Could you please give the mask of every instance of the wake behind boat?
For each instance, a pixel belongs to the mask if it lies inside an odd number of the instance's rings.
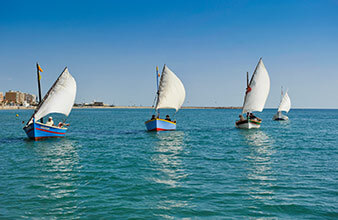
[[[53,85],[46,94],[44,98],[41,101],[40,77],[40,73],[42,70],[37,63],[37,68],[39,91],[39,96],[40,102],[34,113],[26,125],[23,129],[26,133],[28,137],[34,140],[49,138],[64,137],[67,130],[65,126],[65,120],[61,122],[56,126],[54,125],[51,116],[46,124],[43,123],[43,117],[51,113],[59,113],[68,116],[74,104],[76,93],[76,82],[69,72],[67,66],[63,71]]]
[[[167,114],[165,119],[160,119],[160,109],[174,109],[176,110],[175,114],[181,107],[184,102],[185,98],[185,89],[180,79],[165,65],[164,65],[159,85],[158,83],[159,74],[158,72],[158,67],[156,67],[157,92],[156,100],[155,113],[150,120],[146,121],[145,124],[148,131],[157,131],[176,130],[176,120],[172,121]]]
[[[249,84],[249,77],[247,72],[247,85],[242,112],[240,116],[240,120],[236,121],[235,125],[238,128],[247,129],[256,128],[260,128],[262,120],[258,117],[254,116],[252,112],[255,111],[261,112],[264,108],[266,100],[269,94],[270,86],[270,78],[261,58],[258,63]],[[246,116],[244,117],[245,112]]]
[[[287,113],[288,113],[291,107],[291,101],[289,96],[288,95],[287,90],[283,96],[283,89],[281,89],[281,101],[276,114],[273,116],[273,120],[287,120],[289,119],[288,116],[282,114],[283,110],[284,111]]]

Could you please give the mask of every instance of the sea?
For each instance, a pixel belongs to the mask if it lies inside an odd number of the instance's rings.
[[[273,121],[272,118],[277,109],[267,109],[255,115],[263,119],[261,128],[254,130],[243,130],[234,128],[241,110],[231,109],[182,109],[174,116],[169,112],[177,121],[177,131],[147,132],[144,122],[151,117],[152,109],[74,109],[66,121],[71,124],[65,138],[36,141],[28,140],[22,128],[31,115],[33,110],[0,110],[0,219],[202,219],[338,219],[338,110],[292,109],[288,114],[290,121]],[[54,123],[64,118],[54,115]]]

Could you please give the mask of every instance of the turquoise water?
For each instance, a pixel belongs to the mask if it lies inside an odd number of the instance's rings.
[[[243,219],[251,218],[256,219],[338,219],[338,110],[290,110],[290,122],[278,122],[270,120],[276,110],[267,110],[256,115],[264,119],[260,130],[240,130],[233,127],[240,110],[181,110],[177,115],[177,131],[154,133],[145,131],[144,123],[151,115],[150,110],[120,110],[114,109],[92,110],[78,109],[72,111],[69,121],[71,125],[66,138],[34,142],[27,139],[20,122],[28,119],[33,111],[23,110],[0,111],[0,122],[2,126],[0,133],[0,218],[77,218],[110,219],[141,218],[145,219],[202,218],[214,219],[228,217]],[[17,112],[20,116],[14,117]]]

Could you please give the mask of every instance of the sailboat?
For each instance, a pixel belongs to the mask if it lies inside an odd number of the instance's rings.
[[[157,94],[156,99],[156,105],[154,109],[156,116],[154,114],[151,119],[145,122],[146,127],[148,131],[159,131],[172,130],[176,130],[176,120],[172,121],[171,120],[168,115],[165,119],[160,119],[160,109],[174,109],[176,110],[175,114],[181,107],[184,102],[185,98],[185,89],[180,79],[165,65],[164,65],[159,84],[158,81],[159,75],[158,71],[158,67],[156,67]]]
[[[40,66],[37,63],[37,68],[39,91],[39,97],[40,101],[35,111],[23,129],[27,135],[30,139],[37,140],[47,138],[55,138],[64,137],[67,130],[65,126],[65,120],[57,126],[53,125],[48,125],[43,123],[43,117],[51,113],[59,113],[68,116],[74,104],[76,93],[76,81],[69,72],[67,66],[63,71],[41,101],[40,76],[39,70],[41,70]]]
[[[283,96],[283,88],[281,91],[281,101],[276,114],[273,116],[273,120],[288,120],[289,118],[285,115],[282,114],[282,111],[286,111],[284,112],[288,113],[291,107],[291,102],[287,92],[287,90]]]
[[[244,129],[259,128],[261,125],[262,120],[253,115],[252,112],[256,111],[261,112],[264,108],[266,100],[269,94],[270,86],[270,79],[267,71],[263,63],[262,59],[261,57],[252,76],[249,83],[249,76],[247,72],[247,86],[242,111],[242,115],[240,115],[240,120],[236,122],[236,127]],[[246,113],[246,117],[242,116]]]

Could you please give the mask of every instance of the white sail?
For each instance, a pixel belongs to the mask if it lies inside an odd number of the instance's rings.
[[[171,108],[176,109],[177,112],[184,102],[185,98],[185,89],[182,82],[181,81],[165,64],[164,66],[161,77],[159,87],[159,92],[156,107],[155,107],[157,111],[157,109],[166,108]]]
[[[36,121],[47,115],[51,113],[60,113],[68,116],[73,106],[75,101],[76,91],[76,82],[69,72],[67,67],[64,70],[51,88],[45,96],[40,104],[37,109],[34,115],[33,115]]]
[[[291,107],[291,102],[287,92],[286,91],[282,99],[278,109],[278,112],[282,111],[289,112],[289,111]]]
[[[266,100],[269,94],[270,86],[270,79],[267,71],[263,63],[262,59],[260,59],[257,65],[253,75],[249,84],[249,87],[246,93],[246,95],[244,101],[243,109],[242,113],[257,111],[261,112],[263,109],[265,105]]]

